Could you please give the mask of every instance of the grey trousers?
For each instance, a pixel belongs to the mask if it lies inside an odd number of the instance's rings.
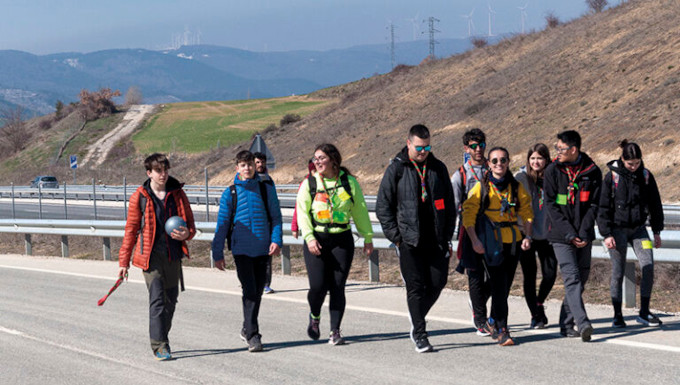
[[[565,294],[561,309],[559,324],[561,329],[571,328],[576,324],[581,331],[586,326],[591,324],[587,316],[582,296],[590,272],[592,243],[582,248],[578,248],[571,244],[553,243],[553,248],[560,267],[561,274],[564,282]]]
[[[181,260],[169,261],[165,254],[151,254],[149,269],[144,271],[143,274],[147,288],[149,292],[149,330],[151,347],[154,353],[162,347],[169,347],[168,335],[171,328],[179,292],[179,288],[178,284],[181,270]]]
[[[632,246],[636,256],[639,262],[642,275],[640,287],[640,296],[650,298],[652,292],[654,273],[652,243],[644,226],[632,229],[626,228],[614,228],[612,234],[616,243],[616,248],[609,250],[610,257],[612,264],[612,274],[610,286],[610,290],[611,296],[614,301],[622,302],[622,284],[625,270],[626,258],[628,243]]]

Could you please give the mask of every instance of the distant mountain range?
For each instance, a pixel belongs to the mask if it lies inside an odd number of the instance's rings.
[[[8,50],[0,51],[0,109],[20,105],[33,114],[41,115],[53,111],[57,99],[66,103],[75,101],[81,89],[94,90],[104,86],[124,92],[132,85],[139,87],[146,103],[161,103],[185,101],[263,98],[308,93],[312,91],[357,80],[391,70],[391,59],[388,44],[359,46],[325,51],[255,52],[231,48],[205,45],[185,46],[178,49],[159,51],[140,49],[119,49],[85,53],[62,53],[39,56],[24,52]],[[428,40],[394,44],[396,64],[416,65],[429,55]],[[435,54],[439,57],[446,57],[466,51],[472,46],[468,39],[448,39],[437,42]]]

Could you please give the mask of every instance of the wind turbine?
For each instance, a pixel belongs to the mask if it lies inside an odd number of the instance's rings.
[[[521,33],[524,34],[525,32],[525,24],[527,16],[526,10],[528,6],[528,2],[524,7],[516,7],[520,10],[521,22]]]
[[[474,32],[474,24],[472,19],[472,15],[473,15],[475,9],[473,8],[469,15],[462,15],[463,18],[467,19],[468,23],[468,37],[471,37],[473,32]]]
[[[418,11],[414,17],[415,18],[410,18],[405,20],[411,21],[413,29],[413,39],[414,41],[418,38],[417,37],[419,30],[419,22],[420,24],[419,17],[419,13]]]
[[[492,18],[492,14],[496,14],[496,12],[492,10],[492,9],[489,3],[488,6],[488,36],[491,37],[493,36],[491,26]]]

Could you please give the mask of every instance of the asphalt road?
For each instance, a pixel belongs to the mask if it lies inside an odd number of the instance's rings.
[[[668,315],[661,316],[666,324],[660,329],[644,328],[635,324],[633,311],[626,311],[627,330],[615,332],[609,328],[611,308],[603,306],[589,306],[588,310],[597,330],[592,343],[559,337],[556,326],[540,331],[526,330],[529,315],[522,298],[511,298],[510,325],[518,346],[501,348],[486,337],[476,336],[471,326],[466,292],[445,291],[427,321],[435,353],[417,354],[407,334],[409,328],[403,288],[351,282],[348,287],[348,307],[343,323],[343,332],[349,343],[344,346],[330,346],[323,339],[317,342],[308,339],[305,332],[307,315],[306,278],[275,276],[273,284],[278,293],[265,296],[261,310],[260,325],[265,351],[261,353],[248,353],[238,334],[242,320],[240,292],[235,273],[185,267],[187,291],[181,294],[170,338],[175,359],[167,362],[154,361],[148,343],[147,294],[139,268],[131,270],[130,280],[119,288],[101,308],[96,306],[97,300],[106,293],[115,280],[116,264],[110,262],[0,255],[0,334],[1,384],[188,384],[197,383],[280,384],[405,384],[409,383],[484,384],[666,384],[677,383],[680,372],[680,317]],[[546,310],[551,323],[557,319],[558,302],[549,302]],[[325,307],[322,316],[322,332],[328,333],[328,315]]]

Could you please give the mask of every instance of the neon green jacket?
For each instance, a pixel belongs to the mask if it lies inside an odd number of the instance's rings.
[[[358,231],[368,244],[372,242],[373,233],[368,211],[360,185],[352,175],[348,176],[351,192],[352,201],[340,182],[340,176],[345,172],[341,171],[336,179],[321,179],[320,174],[315,174],[317,185],[317,191],[315,199],[311,198],[308,178],[303,181],[298,192],[296,202],[299,228],[305,241],[309,242],[314,239],[313,231],[324,232],[324,226],[314,227],[310,213],[310,208],[315,221],[321,223],[349,224],[350,217],[352,218]],[[344,227],[329,227],[328,232],[332,234],[347,231]],[[327,194],[325,188],[333,193]]]

